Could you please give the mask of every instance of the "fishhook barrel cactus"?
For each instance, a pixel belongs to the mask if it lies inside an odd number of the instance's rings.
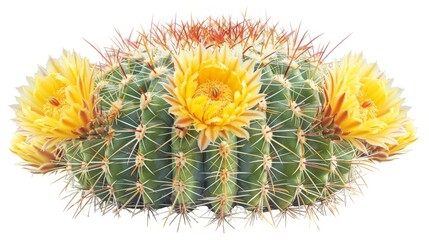
[[[232,216],[234,208],[247,212],[250,219],[261,218],[273,223],[277,221],[274,213],[281,217],[305,207],[307,214],[325,213],[324,208],[333,209],[345,191],[353,191],[355,182],[360,178],[359,168],[375,161],[391,160],[404,151],[405,147],[416,140],[413,124],[409,118],[398,88],[392,87],[392,81],[386,78],[376,64],[367,62],[361,54],[349,54],[339,60],[326,63],[327,47],[316,48],[307,33],[301,34],[299,29],[287,31],[266,21],[243,19],[237,22],[225,18],[217,19],[208,18],[203,21],[179,22],[154,26],[148,31],[143,31],[133,38],[124,38],[120,34],[114,48],[97,49],[103,59],[96,65],[75,52],[65,51],[59,59],[50,58],[47,66],[28,79],[28,85],[19,88],[18,104],[14,106],[18,128],[12,142],[12,151],[25,160],[25,166],[33,173],[62,172],[75,188],[77,198],[70,202],[79,213],[88,203],[95,204],[100,211],[127,209],[136,213],[143,211],[152,212],[162,208],[169,208],[165,221],[178,214],[180,221],[189,221],[188,214],[199,206],[207,206],[213,213],[212,222],[221,225]]]

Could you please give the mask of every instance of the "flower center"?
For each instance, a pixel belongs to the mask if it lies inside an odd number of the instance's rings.
[[[216,80],[208,80],[200,84],[195,92],[194,97],[205,96],[207,96],[209,100],[208,103],[210,104],[214,102],[219,102],[222,108],[226,106],[230,103],[233,102],[233,93],[229,86],[226,84]]]
[[[65,84],[61,84],[61,86],[57,88],[54,92],[51,92],[49,97],[44,101],[46,101],[43,106],[43,110],[46,116],[53,117],[51,118],[59,119],[61,118],[61,114],[69,108],[69,106],[67,103],[66,98],[66,94],[65,90],[66,86]]]
[[[378,109],[376,105],[372,100],[373,99],[366,98],[362,101],[358,101],[360,102],[360,106],[359,111],[362,119],[365,121],[376,118],[377,117]]]

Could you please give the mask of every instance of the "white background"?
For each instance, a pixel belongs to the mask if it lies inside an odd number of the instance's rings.
[[[95,2],[85,1],[29,1],[16,0],[0,2],[0,89],[1,93],[0,184],[0,239],[173,239],[254,239],[258,238],[309,239],[428,239],[428,188],[428,112],[429,80],[428,19],[427,7],[421,2],[408,0],[401,3],[394,1],[353,1],[272,1],[268,0],[240,2],[232,0],[198,1],[128,1],[124,0]],[[301,22],[304,29],[308,29],[313,36],[325,32],[318,43],[336,43],[352,32],[352,35],[331,55],[338,58],[350,51],[363,52],[367,59],[378,62],[387,75],[395,79],[394,85],[405,89],[406,104],[412,107],[410,114],[418,128],[419,140],[411,146],[412,151],[393,162],[376,165],[380,169],[365,176],[368,187],[363,188],[363,196],[357,196],[335,216],[321,217],[318,222],[320,230],[305,219],[289,220],[286,229],[282,226],[274,228],[261,221],[252,227],[243,228],[243,221],[234,221],[237,230],[228,229],[226,234],[205,226],[207,220],[203,219],[191,228],[184,226],[178,234],[173,227],[165,227],[153,221],[147,226],[143,214],[132,218],[126,214],[119,218],[92,213],[89,218],[84,214],[76,219],[72,219],[72,212],[62,211],[68,202],[59,195],[63,182],[52,184],[58,176],[34,176],[15,165],[21,160],[9,152],[10,139],[16,125],[12,124],[13,112],[8,106],[15,102],[16,87],[25,84],[25,77],[33,75],[38,64],[44,65],[49,55],[57,57],[63,49],[74,49],[95,61],[99,59],[98,55],[82,38],[101,46],[110,46],[115,28],[125,33],[149,24],[153,18],[155,22],[169,21],[175,16],[186,21],[192,16],[199,18],[224,15],[238,17],[247,9],[247,16],[264,18],[268,17],[286,27],[290,24],[296,26]]]

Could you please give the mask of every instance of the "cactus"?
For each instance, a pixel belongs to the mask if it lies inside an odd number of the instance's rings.
[[[133,40],[119,37],[115,48],[97,49],[105,60],[96,65],[74,53],[65,52],[63,58],[50,60],[48,67],[29,79],[29,86],[22,88],[15,108],[19,130],[10,149],[28,162],[27,166],[35,173],[63,171],[80,197],[73,200],[70,207],[76,207],[77,214],[89,203],[94,203],[100,211],[128,209],[134,213],[145,211],[151,213],[165,207],[170,207],[165,222],[176,219],[173,215],[178,214],[179,222],[190,223],[189,213],[199,206],[207,206],[213,213],[212,222],[220,226],[233,216],[234,209],[244,209],[249,215],[249,221],[260,218],[276,224],[275,210],[280,218],[304,207],[310,216],[334,208],[344,192],[350,191],[359,177],[356,173],[360,166],[390,159],[403,151],[406,146],[416,140],[412,123],[408,118],[397,88],[390,88],[390,82],[381,75],[375,64],[368,64],[359,55],[350,55],[332,64],[324,62],[326,48],[316,50],[307,34],[301,34],[297,31],[288,32],[265,22],[246,19],[236,23],[228,19],[209,19],[205,21],[155,26],[148,32],[142,32]],[[67,81],[69,85],[54,84],[51,90],[47,84]],[[37,100],[32,100],[30,92],[36,92]],[[370,94],[382,94],[383,100]],[[371,132],[375,123],[380,129]]]

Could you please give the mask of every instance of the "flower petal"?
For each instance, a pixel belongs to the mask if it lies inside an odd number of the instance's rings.
[[[205,129],[204,131],[201,131],[199,135],[198,142],[198,146],[201,151],[205,150],[208,146],[210,142],[210,140],[208,138],[205,133]]]

